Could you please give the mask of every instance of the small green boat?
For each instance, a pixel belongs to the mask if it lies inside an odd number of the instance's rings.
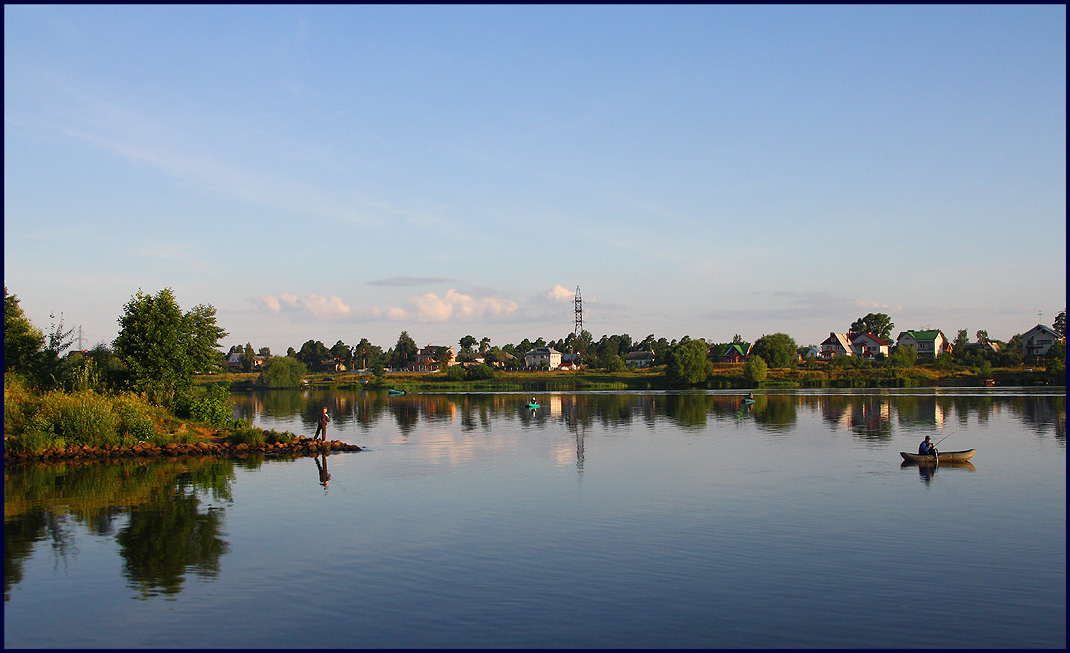
[[[525,405],[528,407],[526,408],[533,409],[538,409],[541,405],[537,403],[529,403]]]
[[[388,394],[391,395],[402,395],[406,394],[406,391],[402,390],[390,389],[388,389]]]

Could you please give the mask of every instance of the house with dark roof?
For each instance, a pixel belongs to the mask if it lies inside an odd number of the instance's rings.
[[[870,332],[851,335],[850,340],[853,353],[856,355],[866,359],[872,359],[880,355],[887,357],[890,353],[891,343],[884,340]]]
[[[950,342],[940,330],[908,330],[900,333],[896,340],[896,346],[908,346],[914,348],[918,356],[934,358],[943,353],[951,353],[953,348]]]
[[[625,364],[629,367],[636,368],[642,368],[654,366],[655,356],[653,351],[640,349],[631,351],[625,355],[624,360]]]
[[[1022,340],[1023,354],[1028,357],[1039,357],[1046,356],[1051,347],[1057,342],[1064,341],[1064,337],[1059,336],[1059,334],[1051,328],[1039,324],[1034,327],[1022,335]]]
[[[437,350],[442,346],[437,346],[429,344],[418,351],[415,360],[409,368],[413,371],[431,372],[439,370],[439,362],[437,358]],[[452,347],[448,346],[449,354],[447,366],[454,364],[456,359]]]

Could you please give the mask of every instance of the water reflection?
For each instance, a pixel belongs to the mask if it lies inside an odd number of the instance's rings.
[[[344,430],[351,424],[368,431],[386,419],[393,420],[404,436],[421,424],[459,421],[463,431],[490,430],[492,421],[517,418],[525,427],[559,421],[572,431],[597,425],[608,429],[629,428],[640,424],[651,428],[657,419],[666,418],[684,429],[705,429],[713,423],[752,419],[761,430],[773,434],[790,432],[797,428],[800,412],[817,413],[832,429],[847,431],[864,440],[888,441],[896,428],[927,434],[965,425],[970,414],[981,424],[1007,410],[1039,434],[1052,433],[1065,441],[1065,396],[1037,394],[984,394],[965,392],[946,394],[939,391],[812,392],[787,390],[756,392],[753,404],[742,403],[739,393],[686,392],[682,393],[558,393],[539,396],[540,409],[527,409],[528,396],[515,393],[482,393],[466,394],[412,393],[402,396],[389,396],[384,391],[306,390],[235,393],[236,414],[270,425],[274,421],[289,423],[296,415],[307,432],[313,433],[321,406],[328,406],[335,429]]]
[[[211,579],[219,572],[219,559],[230,547],[221,534],[223,507],[231,502],[231,484],[237,462],[211,458],[200,458],[181,461],[138,461],[122,460],[104,463],[73,463],[5,467],[5,601],[10,600],[10,588],[22,579],[22,567],[39,541],[49,541],[57,562],[77,554],[76,526],[81,526],[92,535],[114,536],[119,545],[124,579],[142,598],[180,593],[187,573]]]
[[[327,467],[327,456],[325,452],[321,452],[321,453],[313,457],[318,470],[319,484],[323,487],[326,495],[329,486],[330,474]]]
[[[917,468],[921,481],[926,485],[930,485],[936,474],[942,469],[946,470],[949,469],[955,470],[976,471],[974,464],[969,461],[962,461],[933,464],[910,461],[904,461],[900,464],[902,469],[913,467]]]

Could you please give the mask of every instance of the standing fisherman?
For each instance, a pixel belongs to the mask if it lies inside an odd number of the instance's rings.
[[[330,419],[327,413],[327,408],[324,407],[319,418],[317,429],[313,439],[314,441],[322,432],[322,440],[326,440],[326,430],[327,424],[330,420]]]

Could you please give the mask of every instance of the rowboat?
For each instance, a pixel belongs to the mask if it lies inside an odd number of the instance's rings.
[[[745,398],[741,400],[741,403],[746,405],[753,404],[755,403],[755,399],[749,398]]]
[[[527,405],[526,403],[527,408],[532,409],[538,409],[541,405],[537,403],[528,403]]]
[[[927,463],[961,462],[970,460],[976,453],[975,449],[958,451],[938,451],[938,460],[931,455],[923,455],[915,453],[905,452],[900,452],[903,459],[910,462]]]
[[[406,391],[402,390],[388,389],[388,394],[391,395],[404,395]]]

